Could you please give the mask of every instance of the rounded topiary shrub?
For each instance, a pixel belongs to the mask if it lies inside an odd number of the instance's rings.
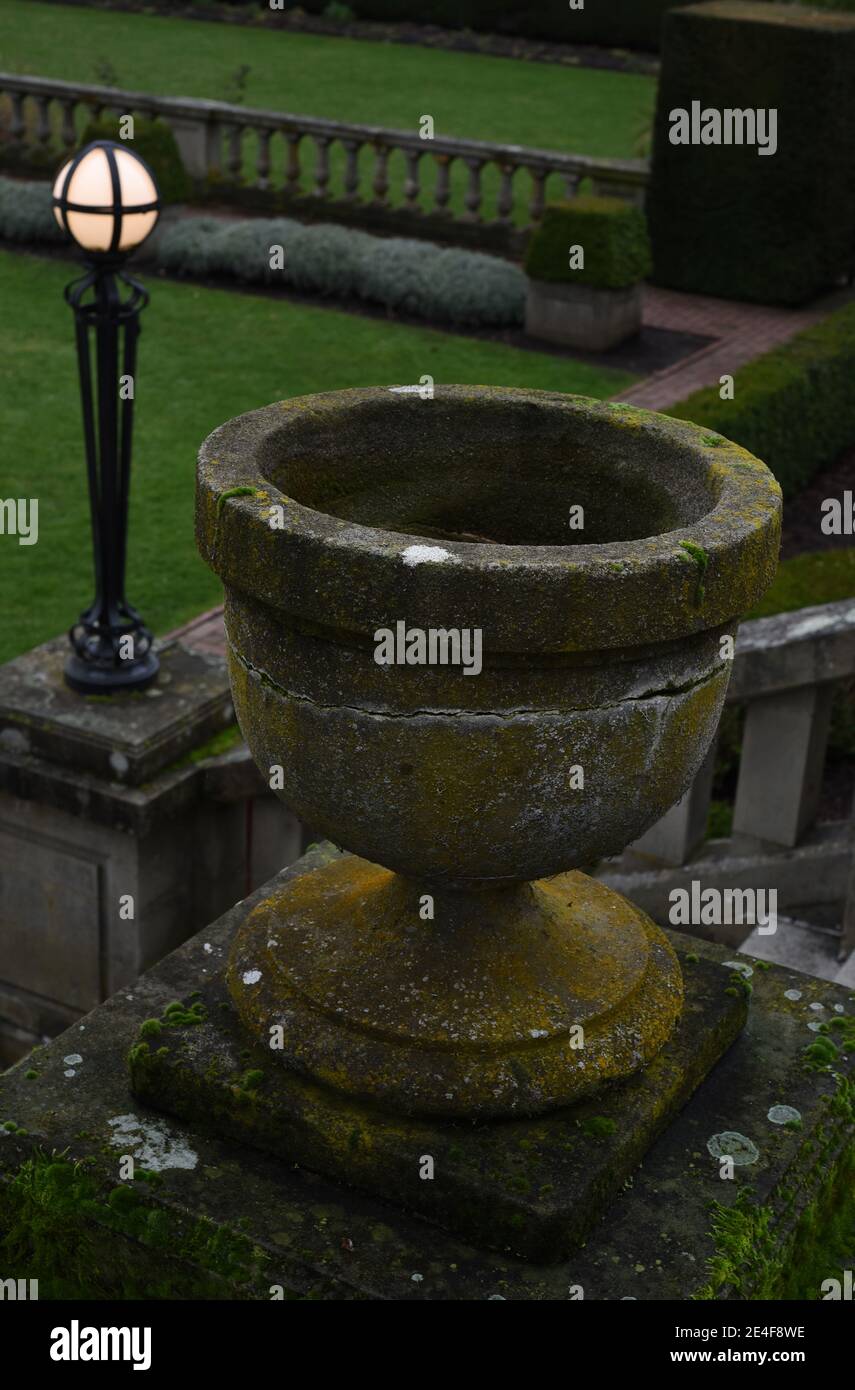
[[[644,280],[651,268],[651,252],[645,217],[640,209],[617,198],[582,196],[569,201],[547,206],[540,226],[530,238],[524,268],[531,279],[545,282],[583,284],[602,289],[622,289]],[[583,253],[582,257],[572,250],[580,247]]]
[[[81,147],[97,140],[109,140],[125,143],[149,165],[154,175],[163,203],[168,204],[186,201],[192,190],[192,182],[185,168],[174,136],[168,124],[164,120],[134,116],[134,140],[120,141],[119,117],[102,115],[88,123],[81,137]]]

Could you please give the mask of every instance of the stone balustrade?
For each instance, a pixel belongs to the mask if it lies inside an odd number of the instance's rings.
[[[504,234],[508,243],[541,220],[551,178],[550,196],[572,196],[584,181],[595,191],[643,204],[649,171],[647,161],[613,160],[445,136],[423,139],[418,132],[330,120],[280,111],[249,108],[218,101],[156,96],[149,93],[0,72],[0,95],[9,101],[8,143],[22,154],[74,148],[81,128],[80,113],[136,114],[163,118],[173,130],[187,171],[199,185],[214,180],[218,186],[241,186],[263,195],[276,194],[282,204],[334,210],[356,222],[366,208],[413,231],[445,222],[449,231],[471,232],[473,225]],[[403,157],[405,174],[396,202],[389,167],[392,158]],[[466,170],[463,198],[453,199],[455,174],[462,168]],[[519,180],[527,180],[527,202],[521,215]],[[488,207],[485,172],[492,171]],[[335,165],[330,156],[340,148]]]
[[[692,878],[701,877],[705,885],[764,886],[778,888],[780,910],[846,901],[839,949],[844,957],[855,947],[855,857],[853,853],[854,805],[851,821],[815,824],[823,779],[833,696],[841,684],[855,679],[855,598],[742,623],[739,633],[727,702],[747,707],[730,840],[704,844],[710,806],[715,748],[711,752],[688,793],[618,861],[606,867],[602,876],[660,917],[669,892]]]

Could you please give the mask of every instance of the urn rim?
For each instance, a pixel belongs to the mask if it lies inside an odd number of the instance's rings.
[[[400,619],[422,626],[481,626],[493,651],[581,651],[649,645],[728,625],[752,608],[774,578],[780,541],[781,491],[771,471],[744,448],[702,426],[631,406],[553,392],[473,386],[437,386],[431,399],[393,388],[361,388],[291,398],[232,418],[208,436],[198,453],[196,533],[200,553],[228,588],[250,596],[286,619],[365,638]],[[695,501],[679,524],[651,535],[563,545],[441,539],[412,529],[396,530],[316,508],[283,489],[270,477],[304,455],[323,464],[325,454],[372,447],[382,454],[390,435],[418,442],[420,449],[452,450],[471,420],[474,432],[516,430],[521,448],[537,450],[541,436],[573,438],[576,430],[619,459],[624,455],[653,493],[667,473],[673,505],[687,511],[680,478]]]

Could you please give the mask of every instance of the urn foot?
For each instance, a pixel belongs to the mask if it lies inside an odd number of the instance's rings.
[[[666,1042],[680,1013],[683,994],[680,966],[665,936],[645,914],[607,886],[579,872],[500,889],[475,892],[438,891],[356,857],[345,856],[279,888],[254,909],[237,934],[230,955],[228,986],[243,1022],[291,1070],[342,1093],[396,1113],[450,1119],[535,1115],[576,1101],[644,1067]]]

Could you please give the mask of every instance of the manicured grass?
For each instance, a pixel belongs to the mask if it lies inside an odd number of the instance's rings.
[[[128,596],[160,634],[220,600],[219,584],[197,556],[192,533],[195,455],[204,436],[229,417],[285,397],[355,386],[415,383],[426,373],[437,382],[523,386],[606,397],[624,390],[633,378],[572,361],[483,341],[283,301],[154,280],[150,307],[144,312],[137,378]],[[74,275],[73,265],[0,251],[0,378],[4,382],[0,406],[0,497],[39,498],[39,543],[21,547],[14,536],[0,535],[0,661],[62,631],[91,598],[91,550],[72,317],[62,298],[62,288]]]
[[[497,141],[602,157],[632,157],[639,132],[649,120],[655,93],[655,79],[640,75],[561,66],[320,36],[279,33],[214,23],[49,5],[35,0],[0,0],[0,68],[83,82],[104,82],[104,64],[111,66],[119,86],[162,94],[233,100],[234,77],[239,67],[248,67],[243,104],[418,131],[421,116],[432,115],[437,134]],[[399,200],[404,176],[403,157],[394,156],[389,167],[393,201]],[[490,216],[494,216],[498,176],[487,170],[483,182]],[[455,164],[452,205],[460,207],[467,171]],[[333,146],[331,192],[339,188],[344,154]],[[530,179],[518,175],[516,186],[520,217],[530,196]],[[283,154],[278,140],[273,142],[274,180],[281,177]],[[422,181],[432,187],[436,176],[432,160],[422,159]],[[368,196],[372,163],[363,149],[360,166]],[[561,196],[562,183],[551,179],[548,196]],[[314,154],[309,145],[303,159],[312,169]]]
[[[773,584],[759,605],[750,616],[757,617],[796,610],[803,607],[855,598],[855,548],[846,550],[831,550],[803,554],[781,564]]]

